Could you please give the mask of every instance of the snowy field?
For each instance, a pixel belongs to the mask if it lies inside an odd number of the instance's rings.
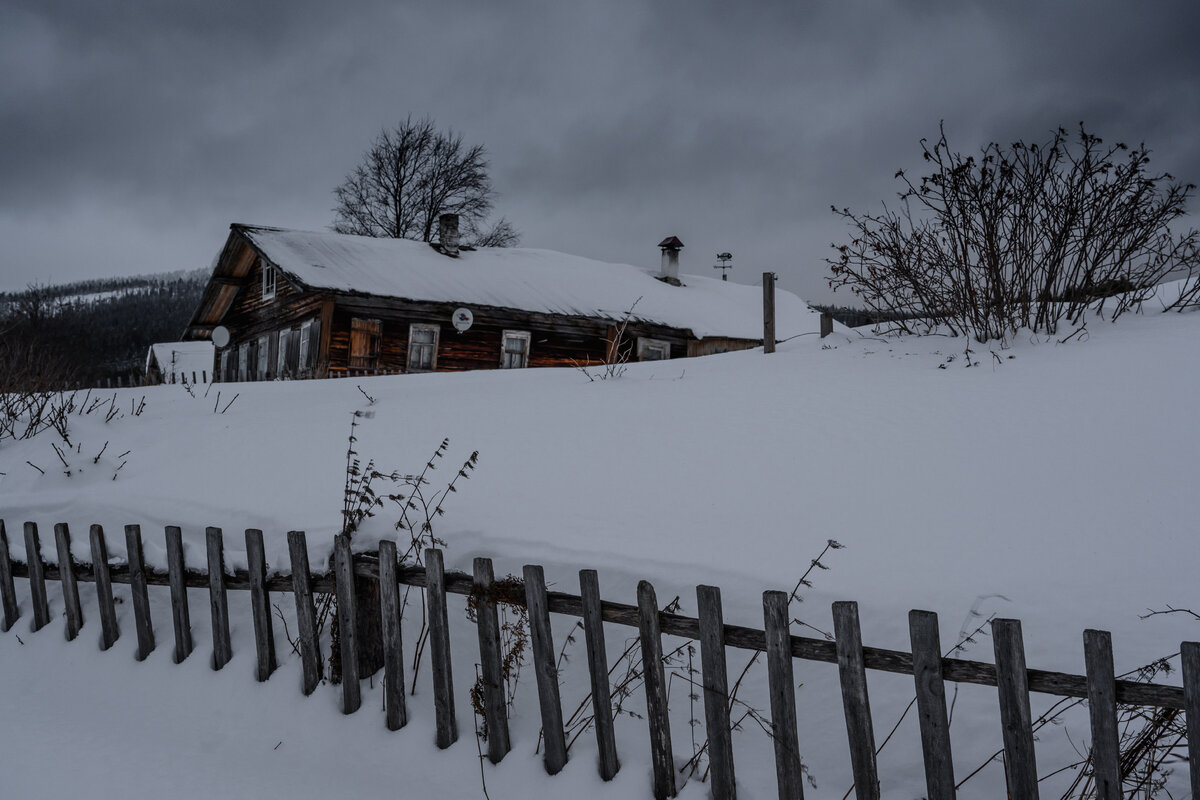
[[[826,555],[795,614],[814,629],[831,630],[830,601],[859,600],[865,644],[908,650],[907,610],[937,610],[945,649],[991,614],[1022,619],[1029,666],[1082,673],[1082,630],[1112,630],[1117,673],[1177,652],[1181,639],[1200,639],[1200,624],[1178,615],[1138,619],[1149,608],[1198,607],[1195,496],[1200,450],[1192,403],[1200,393],[1200,314],[1145,314],[1110,325],[1095,321],[1069,343],[1022,335],[1007,350],[948,338],[798,337],[767,357],[759,351],[632,366],[618,380],[590,381],[576,370],[532,370],[213,386],[207,397],[173,385],[118,392],[123,415],[106,423],[102,413],[72,417],[69,477],[45,436],[0,447],[0,509],[15,556],[22,559],[21,522],[39,522],[46,558],[53,561],[52,523],[71,523],[77,558],[87,560],[87,524],[103,523],[114,559],[124,559],[123,524],[141,523],[149,562],[164,566],[163,525],[182,525],[190,564],[203,565],[203,526],[225,528],[227,560],[243,567],[242,529],[264,529],[269,563],[286,567],[286,530],[307,530],[314,565],[326,562],[339,523],[351,413],[360,410],[357,450],[384,470],[418,471],[445,436],[451,444],[434,486],[477,449],[478,469],[449,496],[435,532],[446,541],[447,569],[469,570],[473,556],[492,556],[500,575],[541,563],[553,588],[577,592],[577,569],[597,568],[605,599],[633,603],[637,579],[651,579],[662,603],[679,594],[684,613],[694,614],[696,583],[722,586],[726,622],[761,627],[761,591],[791,588],[831,537],[845,546]],[[245,592],[230,594],[235,658],[223,672],[210,671],[206,595],[191,598],[197,653],[181,666],[172,665],[166,589],[151,589],[159,647],[145,663],[135,663],[131,605],[118,606],[123,635],[111,653],[100,653],[93,586],[83,585],[86,626],[77,643],[62,642],[61,621],[30,635],[27,587],[19,580],[23,620],[0,640],[0,754],[7,797],[163,795],[321,797],[416,792],[419,796],[482,797],[467,691],[477,655],[474,630],[451,598],[460,742],[446,752],[435,750],[427,663],[420,671],[407,729],[386,732],[377,680],[357,715],[341,716],[336,686],[301,697],[299,664],[276,627],[282,666],[264,687],[253,683],[253,636]],[[598,780],[591,732],[579,737],[563,774],[547,778],[535,751],[539,725],[534,678],[528,671],[518,684],[510,757],[484,769],[489,797],[649,797],[648,741],[644,721],[622,716],[617,727],[622,771],[610,785]],[[814,781],[809,798],[841,798],[851,784],[835,667],[796,661],[801,753]],[[958,693],[952,726],[956,774],[963,779],[1002,746],[994,689],[966,686]],[[911,712],[878,757],[884,796],[913,799],[925,793],[917,724]],[[775,797],[771,741],[750,722],[733,738],[741,798]],[[1040,775],[1072,762],[1090,737],[1086,714],[1074,713],[1038,736]],[[910,677],[869,673],[877,742],[882,742],[913,697]],[[563,671],[563,702],[568,715],[587,693],[582,636]],[[685,687],[672,687],[672,724],[677,762],[693,752]],[[993,762],[963,786],[961,797],[1002,797],[1004,772]],[[358,548],[392,535],[396,513],[386,506],[357,535]],[[750,671],[740,698],[766,709],[765,668]],[[978,636],[965,657],[992,661],[990,639]],[[614,658],[633,631],[613,627],[607,647]],[[1187,767],[1179,764],[1171,784],[1174,797],[1186,797]],[[706,798],[709,787],[693,777],[680,796]],[[1043,797],[1059,797],[1065,775],[1044,783]],[[742,670],[747,654],[729,651],[731,679]],[[554,634],[561,643],[572,621],[556,617]],[[416,621],[405,618],[406,643],[416,638]],[[1051,702],[1034,694],[1035,717]]]

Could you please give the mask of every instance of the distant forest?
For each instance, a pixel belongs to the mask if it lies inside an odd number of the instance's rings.
[[[143,374],[148,347],[155,342],[178,341],[197,306],[208,276],[207,269],[142,276],[101,279],[51,286],[30,285],[25,291],[0,293],[0,391],[57,389],[79,385],[95,385]]]

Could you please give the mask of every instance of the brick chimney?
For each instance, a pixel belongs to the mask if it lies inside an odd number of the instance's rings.
[[[661,265],[660,272],[657,278],[662,281],[675,286],[680,286],[679,271],[679,252],[685,245],[675,236],[669,236],[658,245],[661,250]]]
[[[439,216],[438,223],[438,232],[439,248],[442,253],[451,256],[457,256],[459,252],[459,215],[452,213],[444,213]]]

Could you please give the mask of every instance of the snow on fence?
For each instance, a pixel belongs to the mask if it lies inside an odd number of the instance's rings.
[[[766,652],[779,798],[803,798],[794,692],[793,659],[838,664],[857,799],[878,799],[879,790],[866,670],[914,675],[929,800],[955,797],[944,681],[995,686],[998,690],[1009,797],[1038,798],[1029,692],[1088,699],[1093,739],[1092,763],[1099,799],[1121,798],[1117,703],[1185,710],[1193,795],[1200,795],[1200,642],[1182,644],[1183,688],[1114,679],[1110,633],[1096,630],[1084,631],[1086,676],[1026,668],[1020,621],[1000,618],[992,622],[996,664],[942,657],[937,615],[926,611],[910,611],[911,653],[863,646],[856,602],[833,603],[835,642],[790,634],[787,592],[764,592],[764,630],[723,624],[720,588],[697,586],[698,618],[661,611],[651,583],[639,582],[636,606],[601,600],[595,570],[580,571],[580,595],[547,591],[541,566],[525,565],[521,582],[497,584],[490,559],[475,558],[473,575],[444,571],[441,551],[425,550],[425,567],[399,563],[394,542],[381,542],[378,554],[352,555],[347,537],[336,537],[333,572],[311,572],[304,532],[288,532],[291,574],[267,576],[261,530],[246,530],[248,571],[229,571],[224,565],[222,531],[206,529],[208,572],[185,570],[180,528],[165,528],[169,568],[164,574],[145,567],[140,526],[125,526],[128,564],[110,564],[103,528],[90,526],[91,565],[74,562],[67,524],[54,525],[59,566],[43,563],[36,523],[24,523],[26,552],[37,555],[26,564],[11,561],[4,523],[0,519],[0,595],[4,632],[20,618],[13,577],[28,578],[36,631],[50,623],[45,581],[61,581],[68,639],[74,639],[83,625],[77,581],[96,583],[104,650],[119,638],[111,584],[130,584],[140,660],[156,647],[146,586],[167,584],[171,589],[176,663],[193,652],[186,588],[208,588],[213,625],[213,669],[221,669],[231,658],[227,590],[249,590],[257,654],[257,679],[264,682],[276,667],[269,592],[293,592],[297,610],[304,695],[313,692],[321,679],[321,659],[313,594],[335,593],[338,601],[344,714],[360,707],[355,577],[380,581],[387,728],[395,730],[406,724],[399,585],[422,587],[427,591],[437,746],[447,748],[457,740],[446,594],[468,595],[476,610],[489,758],[497,764],[509,750],[497,601],[527,606],[548,774],[559,772],[568,759],[549,614],[580,616],[585,633],[601,776],[608,781],[619,769],[610,705],[603,700],[611,697],[603,631],[605,622],[639,629],[653,769],[652,792],[660,800],[676,793],[661,640],[663,634],[699,640],[713,798],[735,797],[726,652],[728,648]]]

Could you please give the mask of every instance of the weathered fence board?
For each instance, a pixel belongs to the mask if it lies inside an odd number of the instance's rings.
[[[168,563],[168,577],[171,593],[174,637],[175,644],[174,661],[178,664],[188,657],[193,649],[190,620],[181,531],[178,526],[166,526],[165,535]],[[208,586],[207,578],[203,585]]]
[[[63,596],[66,618],[66,639],[70,641],[76,638],[84,623],[74,566],[74,560],[69,548],[71,543],[69,529],[67,523],[56,523],[54,528],[58,559],[59,575]]]
[[[910,640],[912,649],[915,689],[925,771],[928,800],[952,800],[956,796],[948,717],[943,677],[940,636],[937,616],[934,612],[914,610],[909,613]]]
[[[94,524],[89,529],[89,542],[93,568],[95,573],[97,594],[102,635],[101,642],[101,650],[108,650],[119,637],[119,630],[117,621],[111,582],[109,575],[108,552],[102,526]]]
[[[539,699],[544,749],[544,765],[547,773],[553,775],[561,771],[567,760],[567,750],[558,681],[558,672],[546,594],[546,590],[543,567],[534,565],[525,565],[523,569],[534,669]]]
[[[779,800],[803,800],[803,776],[799,752],[793,662],[790,645],[789,595],[781,591],[769,591],[763,593],[765,639],[772,724],[772,737],[775,751],[778,794]]]
[[[998,679],[998,693],[1003,734],[1007,781],[1009,796],[1023,800],[1038,800],[1038,786],[1025,658],[1020,624],[1019,620],[997,619],[991,623]]]
[[[602,603],[600,595],[597,571],[584,569],[579,572],[582,612],[590,678],[595,729],[599,760],[599,771],[603,781],[611,780],[619,770],[619,766],[612,715],[611,693],[602,618]]]
[[[647,580],[639,581],[637,592],[639,628],[642,656],[644,689],[646,698],[653,773],[653,793],[656,800],[662,800],[676,795],[673,754],[667,700],[665,673],[663,668],[660,620],[661,616],[653,587]]]
[[[1091,758],[1096,797],[1100,800],[1122,800],[1122,784],[1120,776],[1120,740],[1118,729],[1115,684],[1111,637],[1110,632],[1086,629],[1083,633],[1086,669],[1089,686],[1089,699],[1088,703],[1092,736],[1092,747]]]
[[[499,763],[511,749],[509,734],[502,664],[503,659],[498,616],[498,605],[494,596],[494,575],[492,561],[486,558],[476,558],[473,563],[476,603],[475,608],[480,655],[480,663],[489,759],[493,764]]]
[[[398,580],[396,576],[397,554],[395,542],[384,540],[379,543],[381,608],[384,652],[384,700],[386,715],[386,724],[389,730],[398,730],[407,723],[407,711],[405,703],[405,688],[401,631],[401,615]]]
[[[736,796],[730,715],[724,627],[720,590],[713,586],[698,586],[696,590],[701,651],[703,698],[711,775],[711,793],[714,800],[735,800]]]
[[[143,543],[139,524],[125,525],[125,533],[132,602],[134,613],[138,644],[136,660],[143,661],[156,646],[150,611],[146,575]]]
[[[19,608],[16,594],[8,541],[4,521],[0,519],[0,601],[3,607],[3,618],[0,622],[0,632],[8,632],[19,618]]]
[[[431,548],[424,551],[427,602],[429,614],[429,645],[434,698],[436,726],[436,743],[439,748],[445,749],[455,742],[458,736],[453,694],[453,684],[443,556],[440,550]]]
[[[1183,687],[1186,699],[1186,718],[1190,782],[1193,798],[1200,798],[1200,642],[1183,642],[1181,646],[1181,659],[1183,679]]]
[[[227,593],[225,582],[223,547],[223,536],[220,528],[208,527],[206,531],[210,609],[212,625],[213,649],[212,669],[221,670],[232,659],[232,653],[229,624]]]
[[[250,586],[251,606],[255,637],[257,669],[256,678],[259,682],[266,681],[277,667],[269,594],[266,585],[266,565],[262,530],[248,528],[245,532],[246,548]]]
[[[341,661],[341,679],[343,699],[343,714],[352,714],[361,707],[357,640],[357,612],[350,541],[346,535],[340,534],[335,537],[334,558],[334,567],[336,586],[338,633]]]
[[[833,619],[840,680],[857,800],[879,800],[879,788],[872,721],[870,712],[860,627],[856,602],[842,602],[833,603]]]
[[[291,578],[297,616],[298,640],[302,665],[302,693],[307,696],[314,691],[322,676],[322,666],[316,619],[315,607],[311,588],[309,564],[305,532],[299,531],[289,531],[287,535],[292,573]]]

